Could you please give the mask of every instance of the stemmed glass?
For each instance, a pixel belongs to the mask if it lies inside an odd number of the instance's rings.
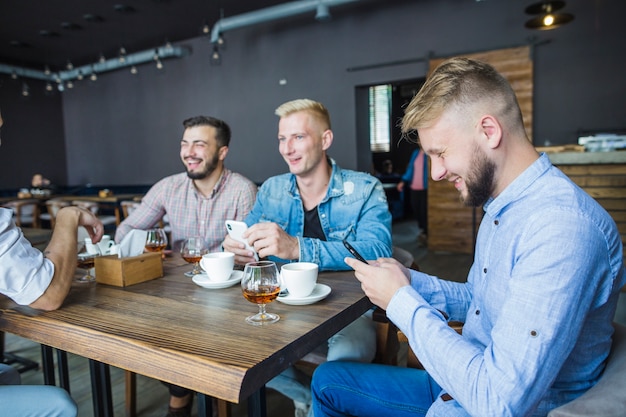
[[[164,256],[163,250],[167,247],[168,241],[167,235],[164,229],[160,228],[155,228],[147,231],[147,234],[145,247],[146,251],[151,252],[161,252],[163,258]]]
[[[265,309],[265,304],[269,303],[276,299],[280,291],[279,274],[275,263],[271,261],[259,261],[245,264],[241,285],[244,297],[250,302],[258,304],[259,308],[259,313],[245,318],[248,323],[254,325],[263,325],[273,323],[281,319],[277,314],[267,313]]]
[[[101,255],[98,253],[93,254],[86,251],[85,246],[83,242],[78,242],[77,268],[85,271],[85,274],[82,276],[74,278],[74,281],[80,283],[86,283],[95,281],[95,277],[91,274],[91,270],[95,267],[95,258]],[[98,250],[98,245],[93,246]]]
[[[188,271],[184,273],[185,276],[192,277],[202,272],[199,263],[203,256],[208,250],[204,238],[199,236],[195,236],[186,239],[183,244],[181,250],[182,257],[186,262],[194,264],[192,271]]]

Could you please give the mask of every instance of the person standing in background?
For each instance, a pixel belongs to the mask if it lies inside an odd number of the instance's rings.
[[[402,193],[406,189],[406,185],[409,184],[409,196],[411,208],[420,228],[420,234],[418,238],[422,244],[426,244],[427,232],[428,234],[427,201],[428,175],[428,165],[426,157],[419,147],[412,154],[406,171],[402,176],[400,181],[397,185],[397,190]]]

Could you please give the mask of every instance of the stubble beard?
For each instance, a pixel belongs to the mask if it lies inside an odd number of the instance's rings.
[[[472,169],[469,174],[466,181],[467,192],[465,196],[461,195],[461,200],[464,205],[471,207],[477,207],[481,206],[492,196],[494,187],[494,179],[496,167],[494,162],[488,159],[486,155],[477,147],[475,147],[471,163]]]
[[[190,179],[195,180],[200,180],[208,177],[214,172],[217,167],[219,159],[219,155],[216,153],[210,161],[206,165],[205,169],[199,172],[191,172],[187,169],[187,174]]]

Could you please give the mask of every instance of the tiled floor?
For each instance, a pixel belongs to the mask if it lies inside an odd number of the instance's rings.
[[[448,279],[460,281],[464,281],[471,262],[471,256],[447,253],[433,253],[420,246],[417,237],[418,230],[416,223],[409,221],[395,223],[393,229],[393,244],[411,252],[422,271]],[[142,417],[161,417],[165,415],[168,396],[167,389],[159,382],[149,378],[138,376],[137,381],[138,388],[137,405],[138,415]],[[70,354],[70,387],[72,395],[79,405],[79,416],[84,417],[93,416],[88,363],[86,359]],[[38,361],[41,359],[39,345],[27,340],[6,334],[6,351]],[[268,416],[285,417],[294,415],[292,402],[275,392],[268,390],[267,397],[267,404]],[[116,416],[124,416],[124,372],[112,367],[111,376],[114,404],[114,412]],[[28,371],[22,375],[24,384],[42,384],[42,378],[41,371]],[[247,416],[245,405],[233,405],[233,417]]]

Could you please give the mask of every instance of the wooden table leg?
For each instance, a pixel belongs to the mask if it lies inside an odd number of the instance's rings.
[[[126,370],[125,373],[125,413],[126,417],[136,417],[136,373]]]

